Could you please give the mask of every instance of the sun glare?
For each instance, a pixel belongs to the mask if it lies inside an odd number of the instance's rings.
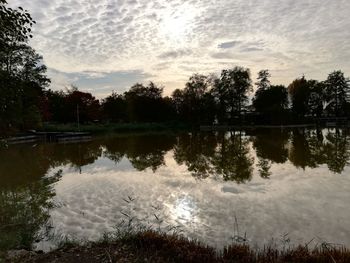
[[[170,10],[172,9],[167,9],[164,13],[162,17],[162,21],[160,25],[160,31],[162,35],[166,38],[171,41],[178,41],[185,40],[186,36],[187,36],[192,32],[193,28],[193,24],[195,16],[195,10],[192,6],[184,5],[175,11]]]

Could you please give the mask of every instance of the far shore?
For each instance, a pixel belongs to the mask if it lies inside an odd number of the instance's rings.
[[[86,124],[78,125],[74,123],[66,124],[46,124],[37,130],[32,130],[24,132],[16,133],[0,136],[0,144],[10,144],[27,143],[40,141],[43,134],[48,134],[52,133],[70,135],[68,137],[73,137],[79,140],[89,138],[93,135],[113,133],[125,134],[154,133],[169,133],[174,132],[201,131],[205,132],[216,131],[237,131],[257,129],[282,129],[305,128],[317,128],[321,129],[326,128],[350,128],[350,123],[342,124],[340,125],[335,122],[331,122],[320,125],[315,123],[267,125],[255,124],[229,125],[211,125],[191,126],[184,123],[170,122],[168,123],[98,123]]]

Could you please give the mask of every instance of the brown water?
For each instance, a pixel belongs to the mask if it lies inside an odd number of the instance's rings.
[[[11,146],[0,151],[0,248],[30,247],[33,243],[35,248],[48,250],[66,237],[81,240],[98,240],[104,233],[114,231],[123,221],[159,229],[163,231],[173,231],[220,248],[234,240],[240,242],[244,236],[249,244],[261,246],[272,242],[283,245],[305,243],[313,239],[315,243],[328,242],[350,246],[350,166],[350,133],[346,130],[318,130],[297,129],[293,130],[266,129],[258,131],[215,133],[151,134],[145,135],[111,135],[98,137],[89,142],[64,144],[31,144]]]

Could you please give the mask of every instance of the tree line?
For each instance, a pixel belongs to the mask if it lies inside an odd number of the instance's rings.
[[[60,91],[53,91],[48,89],[50,81],[46,74],[46,67],[43,63],[41,56],[27,43],[32,36],[32,27],[35,22],[27,11],[21,8],[15,9],[8,8],[5,0],[0,1],[0,131],[15,130],[22,130],[39,127],[45,122],[64,123],[71,123],[79,120],[81,123],[98,122],[127,123],[132,122],[180,122],[195,126],[217,124],[228,125],[244,123],[255,124],[276,124],[299,123],[327,117],[350,117],[350,89],[349,80],[340,69],[330,73],[325,81],[309,80],[303,76],[294,80],[289,86],[279,85],[272,85],[270,81],[271,76],[269,70],[261,70],[258,75],[254,84],[249,68],[237,67],[222,70],[220,75],[209,75],[195,74],[190,77],[183,89],[177,89],[169,96],[163,96],[163,87],[151,82],[146,85],[138,83],[122,94],[114,93],[101,100],[96,99],[91,93],[83,92],[76,87]],[[254,85],[257,89],[253,95]]]

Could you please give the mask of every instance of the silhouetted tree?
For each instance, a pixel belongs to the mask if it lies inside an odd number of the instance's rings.
[[[326,87],[324,82],[320,82],[313,80],[309,80],[308,83],[309,83],[310,91],[309,99],[308,104],[308,111],[310,115],[317,117],[321,117],[323,113],[325,104],[325,87]]]
[[[328,103],[327,110],[337,116],[344,115],[345,111],[346,103],[349,98],[350,87],[349,84],[349,79],[345,78],[344,73],[339,70],[333,72],[329,74],[327,80],[325,81],[326,89],[326,96]]]
[[[270,86],[264,90],[260,89],[257,92],[253,100],[253,105],[256,111],[265,115],[265,120],[268,116],[268,118],[274,120],[274,119],[283,118],[284,112],[288,105],[288,96],[287,89],[281,85],[276,86]]]
[[[15,9],[8,8],[5,1],[0,1],[0,130],[15,129],[19,128],[22,129],[34,127],[40,125],[41,119],[41,97],[43,94],[43,89],[50,83],[49,79],[45,76],[46,68],[42,63],[42,57],[35,52],[27,43],[28,39],[32,37],[31,32],[31,28],[34,22],[29,13],[21,8]]]
[[[53,91],[49,89],[49,90],[45,91],[45,98],[47,99],[48,109],[49,114],[48,115],[48,121],[56,122],[61,123],[66,123],[70,121],[69,118],[70,120],[68,109],[66,103],[66,93],[62,91]]]
[[[257,88],[257,93],[261,92],[259,91],[264,91],[268,89],[271,85],[269,78],[271,77],[271,75],[268,70],[260,70],[258,74],[258,82],[255,83],[258,89]]]
[[[207,76],[198,74],[194,74],[194,75],[190,77],[189,81],[187,82],[184,90],[185,102],[187,105],[189,112],[188,111],[189,116],[188,120],[192,123],[199,123],[203,122],[203,117],[209,113],[205,111],[205,104],[206,106],[205,97],[210,100],[210,96],[207,92],[209,87],[209,84]]]
[[[73,122],[77,121],[78,115],[79,113],[79,120],[83,123],[94,121],[99,119],[100,114],[99,109],[100,111],[100,105],[98,100],[90,93],[79,91],[77,87],[72,86],[65,97],[65,101],[68,117],[68,121]]]
[[[237,115],[240,118],[242,109],[247,105],[248,99],[247,95],[252,89],[250,74],[250,70],[242,67],[235,67],[235,68],[221,71],[220,82],[216,84],[218,89],[217,93],[219,97],[218,100],[220,103],[224,103],[226,112],[230,112],[231,123]]]
[[[105,119],[112,122],[126,122],[127,120],[127,106],[125,98],[123,96],[114,92],[109,96],[104,99],[101,104],[103,113]]]
[[[299,117],[303,117],[307,114],[308,110],[308,103],[310,95],[310,89],[308,81],[306,80],[304,76],[303,77],[295,80],[288,86],[288,91],[291,98],[292,105],[292,109],[293,113],[297,115]]]
[[[171,105],[163,100],[162,95],[163,91],[163,87],[159,87],[151,81],[147,86],[138,83],[131,87],[130,90],[124,93],[125,101],[126,99],[128,117],[129,121],[134,122],[157,122],[164,121],[168,120],[167,112],[169,114],[171,111]]]
[[[32,26],[35,22],[30,15],[27,10],[23,10],[22,6],[17,9],[13,9],[6,6],[7,2],[2,0],[0,2],[0,68],[5,71],[9,74],[12,75],[15,68],[17,67],[18,59],[21,58],[20,53],[22,49],[26,49],[28,47],[27,45],[28,39],[32,37],[31,30]]]

